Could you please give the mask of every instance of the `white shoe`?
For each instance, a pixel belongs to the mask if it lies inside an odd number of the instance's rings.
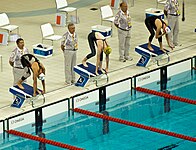
[[[119,59],[120,62],[126,62],[126,59]]]
[[[133,58],[129,56],[130,57],[125,57],[126,60],[131,61],[133,60]]]
[[[72,79],[71,84],[75,84],[75,80],[73,80]]]
[[[65,86],[70,86],[71,84],[72,83],[65,82]]]
[[[179,44],[175,44],[174,43],[175,47],[179,47],[183,45],[181,43]]]

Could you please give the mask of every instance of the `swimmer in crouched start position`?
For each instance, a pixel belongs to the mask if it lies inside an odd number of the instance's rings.
[[[31,73],[32,70],[33,76],[33,96],[37,96],[35,95],[40,94],[42,93],[38,90],[37,85],[37,80],[38,78],[41,82],[43,87],[42,94],[45,94],[45,68],[41,62],[40,64],[40,62],[34,55],[30,54],[26,54],[21,56],[21,61],[23,68],[24,66],[25,71],[24,75],[22,77],[17,83],[18,87],[23,90],[25,88],[22,85],[23,81],[29,77],[30,77]]]
[[[95,74],[98,75],[98,70],[102,71],[103,74],[104,72],[102,68],[103,55],[103,51],[104,52],[106,56],[106,63],[105,72],[108,73],[109,59],[109,54],[110,54],[112,50],[110,46],[108,44],[105,37],[101,34],[102,33],[91,31],[93,32],[89,33],[88,38],[89,46],[91,50],[91,53],[86,56],[82,61],[82,64],[86,67],[88,67],[87,63],[85,62],[89,59],[95,56],[96,54],[96,52],[95,43],[97,47],[97,54],[96,67]]]
[[[151,45],[151,43],[155,35],[156,40],[157,39],[158,39],[160,47],[160,50],[164,51],[164,49],[162,43],[162,36],[165,35],[166,35],[166,39],[168,44],[171,49],[173,49],[173,48],[169,42],[168,36],[168,33],[172,32],[171,31],[171,29],[163,20],[156,16],[150,16],[145,19],[145,24],[151,35],[149,36],[148,45],[148,49],[152,51],[154,50]],[[160,31],[163,30],[163,33]],[[153,31],[155,30],[156,32]]]

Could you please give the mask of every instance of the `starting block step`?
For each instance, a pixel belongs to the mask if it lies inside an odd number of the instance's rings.
[[[25,100],[30,100],[31,104],[32,102],[32,107],[34,107],[35,101],[35,100],[39,99],[37,98],[41,96],[39,95],[38,95],[35,97],[33,97],[33,87],[25,83],[23,83],[24,90],[20,89],[17,85],[14,86],[9,88],[9,92],[13,94],[14,96],[15,94],[16,99],[15,97],[14,101],[11,106],[13,107],[20,108],[22,108],[20,107],[24,104]],[[43,95],[42,94],[43,98],[43,104],[45,101],[45,99]],[[40,88],[39,91],[41,92]]]
[[[88,67],[86,67],[82,64],[80,64],[76,66],[74,66],[74,71],[78,74],[80,75],[79,79],[78,79],[76,84],[74,85],[83,87],[88,83],[89,79],[93,79],[95,80],[97,87],[98,85],[98,80],[101,79],[102,76],[105,75],[106,75],[106,79],[107,81],[105,82],[108,82],[108,77],[107,75],[102,73],[99,69],[98,73],[99,73],[98,77],[95,73],[96,67],[95,65],[88,62],[87,63]]]
[[[167,52],[165,52],[161,50],[160,49],[160,48],[152,44],[151,45],[154,50],[152,51],[147,48],[148,44],[146,43],[141,45],[140,45],[135,48],[135,50],[140,56],[141,54],[141,57],[137,63],[136,65],[139,66],[146,67],[152,58],[152,56],[155,60],[158,66],[166,64],[170,61],[170,58],[168,54],[169,51],[168,50],[164,50]],[[163,62],[160,61],[165,61]]]

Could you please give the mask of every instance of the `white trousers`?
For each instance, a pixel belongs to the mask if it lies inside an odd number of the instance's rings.
[[[168,24],[171,28],[171,32],[168,34],[170,44],[176,46],[178,45],[178,41],[179,27],[179,16],[176,16],[168,15]]]
[[[127,31],[126,31],[119,29],[118,28],[118,32],[119,46],[119,59],[124,59],[129,57],[130,44],[131,34],[131,30]]]
[[[76,64],[76,51],[66,50],[64,50],[64,56],[65,72],[65,82],[69,84],[72,84],[70,83],[75,82],[75,71],[74,73],[73,69]]]

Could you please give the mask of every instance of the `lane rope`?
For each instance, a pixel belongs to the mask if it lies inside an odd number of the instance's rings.
[[[196,105],[196,100],[192,100],[185,98],[181,98],[183,97],[176,96],[162,92],[160,92],[153,90],[145,88],[140,87],[136,87],[135,90],[140,92],[147,93],[153,95],[159,96],[160,97],[164,97],[164,98],[176,100],[182,102],[191,104]]]
[[[174,137],[190,141],[195,142],[196,142],[196,138],[181,134],[173,132],[172,132],[165,130],[144,125],[133,122],[128,121],[117,118],[111,117],[112,116],[108,116],[101,114],[100,114],[86,110],[80,109],[81,108],[76,108],[74,109],[73,110],[73,111],[79,113],[94,117],[103,119],[118,123],[123,124],[134,127],[142,129],[147,130],[158,133]]]
[[[48,144],[63,148],[65,148],[71,150],[84,150],[84,149],[73,146],[59,142],[58,142],[51,140],[36,136],[22,132],[14,130],[7,130],[6,132],[13,135],[18,136],[29,139],[36,141],[37,141]]]

